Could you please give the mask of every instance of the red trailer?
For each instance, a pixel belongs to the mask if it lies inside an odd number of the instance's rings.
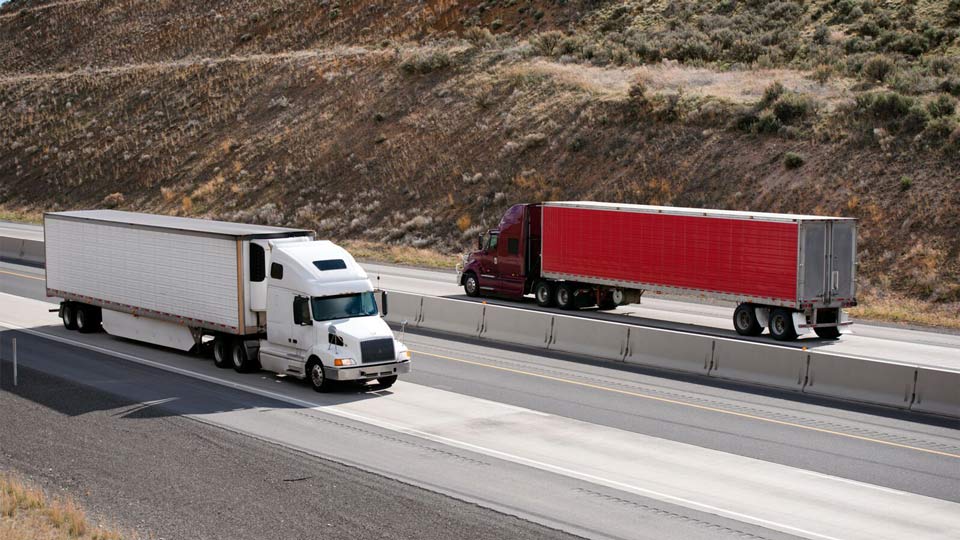
[[[481,236],[478,250],[470,254],[460,269],[458,280],[470,296],[485,294],[519,299],[532,293],[539,305],[571,309],[596,306],[606,311],[623,304],[638,303],[643,292],[672,293],[715,298],[737,302],[733,325],[741,335],[759,335],[767,326],[776,340],[791,340],[810,329],[826,339],[839,337],[840,327],[849,324],[841,308],[855,306],[856,220],[847,218],[587,202],[552,202],[512,206],[496,228]]]

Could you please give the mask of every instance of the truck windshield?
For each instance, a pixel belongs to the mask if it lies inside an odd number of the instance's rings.
[[[314,320],[318,321],[378,315],[378,309],[373,292],[364,292],[342,295],[312,298],[312,310]]]

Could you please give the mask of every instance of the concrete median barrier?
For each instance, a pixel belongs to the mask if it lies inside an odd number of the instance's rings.
[[[42,267],[45,261],[44,243],[40,241],[6,237],[0,237],[0,261]]]
[[[417,326],[424,329],[435,330],[468,336],[478,337],[482,322],[484,305],[478,302],[454,300],[439,297],[423,296],[422,301],[419,322]]]
[[[616,323],[583,318],[564,316],[555,316],[554,321],[553,335],[549,347],[552,350],[585,355],[605,359],[621,361],[626,353],[627,342],[630,326]]]
[[[939,414],[955,417],[960,417],[960,372],[951,372],[920,368],[917,374],[915,400],[911,407],[914,411]]]
[[[727,339],[716,339],[713,357],[713,366],[709,374],[714,377],[800,391],[804,385],[807,367],[807,352],[801,349],[788,348]]]
[[[917,368],[913,366],[852,358],[824,353],[810,352],[807,384],[803,391],[807,393],[902,408],[909,408],[913,398]]]
[[[631,327],[629,332],[628,349],[625,358],[626,363],[650,366],[698,374],[707,374],[711,365],[714,339],[712,337],[649,328]]]
[[[485,309],[483,323],[480,335],[481,338],[508,343],[533,347],[546,348],[550,339],[554,316],[549,313],[526,310],[487,304]]]
[[[405,321],[409,327],[415,326],[419,321],[422,301],[423,297],[418,295],[399,292],[388,292],[388,312],[385,318],[386,322],[400,324]],[[376,295],[378,303],[380,302],[380,294]]]

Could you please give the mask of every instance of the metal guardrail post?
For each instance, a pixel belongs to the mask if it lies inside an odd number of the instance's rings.
[[[17,342],[16,338],[12,338],[13,377],[13,384],[15,388],[18,384],[17,361]]]

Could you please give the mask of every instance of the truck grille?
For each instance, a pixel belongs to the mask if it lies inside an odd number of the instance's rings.
[[[361,342],[361,362],[365,364],[369,363],[387,361],[395,359],[394,344],[392,338],[381,338],[377,339],[373,339]]]

